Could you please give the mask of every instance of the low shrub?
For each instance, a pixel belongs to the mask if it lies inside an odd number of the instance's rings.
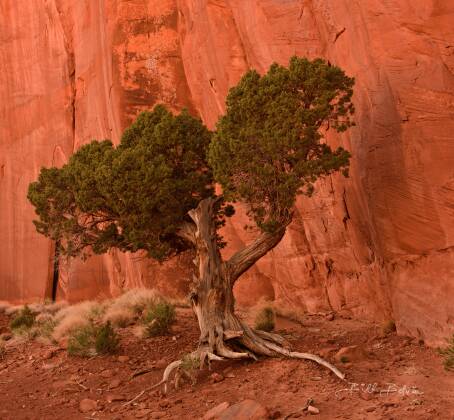
[[[75,305],[64,307],[54,315],[55,322],[57,324],[52,334],[52,338],[58,342],[64,338],[71,336],[73,331],[87,327],[91,324],[97,323],[103,321],[96,317],[104,312],[100,307],[98,302],[87,301]]]
[[[190,354],[185,354],[182,359],[181,368],[185,371],[189,373],[191,373],[200,368],[200,358],[194,356]]]
[[[30,329],[33,327],[35,320],[35,315],[26,304],[20,311],[13,319],[10,323],[10,328],[13,330],[26,329]]]
[[[69,355],[74,356],[78,356],[85,357],[94,356],[96,353],[94,345],[95,339],[95,335],[94,326],[90,324],[76,328],[69,334],[68,346],[67,350]]]
[[[41,314],[36,317],[35,323],[35,327],[37,331],[38,336],[46,340],[53,341],[52,336],[57,324],[56,320],[49,314]]]
[[[443,363],[446,370],[450,371],[454,371],[454,334],[451,339],[450,341],[448,338],[448,345],[447,347],[443,349],[439,349],[439,353],[443,356],[444,360]]]
[[[255,329],[264,331],[268,332],[272,331],[275,327],[275,315],[274,310],[268,306],[261,309],[257,314],[255,320]]]
[[[110,322],[108,322],[99,326],[96,326],[92,323],[85,325],[73,330],[69,335],[68,346],[68,354],[75,356],[88,357],[103,354],[113,354],[118,350],[119,344],[119,339],[117,334],[113,328]]]
[[[112,310],[120,308],[130,310],[135,314],[139,316],[146,308],[155,304],[162,300],[162,299],[159,293],[153,289],[140,289],[132,289],[115,299],[111,306]]]
[[[113,328],[110,322],[108,322],[99,327],[96,332],[95,343],[95,349],[97,354],[111,354],[116,353],[119,347],[119,338],[117,334]]]
[[[152,337],[166,334],[169,330],[170,326],[174,323],[176,316],[175,307],[171,304],[165,301],[162,301],[149,306],[146,310],[143,317],[143,321],[145,326],[145,330],[144,332],[146,337]]]
[[[62,301],[52,302],[45,303],[43,310],[44,313],[56,314],[56,313],[65,308],[68,307],[68,302],[67,302],[63,300]]]

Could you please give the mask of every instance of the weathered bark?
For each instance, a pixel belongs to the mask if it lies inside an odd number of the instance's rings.
[[[234,306],[233,286],[236,280],[258,260],[277,245],[285,234],[285,226],[276,233],[264,233],[256,240],[235,254],[226,263],[222,259],[218,247],[215,220],[216,199],[209,198],[201,201],[196,209],[190,211],[189,215],[194,224],[186,223],[181,227],[180,236],[193,243],[196,250],[194,262],[196,269],[190,296],[193,309],[197,317],[200,329],[199,347],[192,355],[200,360],[202,367],[205,361],[228,359],[251,358],[256,359],[257,356],[284,356],[312,360],[328,368],[343,380],[344,375],[332,365],[315,355],[290,351],[285,340],[279,335],[251,329],[235,315]],[[179,368],[181,361],[170,364],[161,383],[166,383],[173,369]]]

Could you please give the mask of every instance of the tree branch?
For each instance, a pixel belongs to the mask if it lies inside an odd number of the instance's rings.
[[[231,274],[232,284],[245,272],[279,243],[282,239],[286,231],[286,226],[274,233],[270,233],[264,232],[256,239],[253,242],[236,253],[226,262],[226,264]]]

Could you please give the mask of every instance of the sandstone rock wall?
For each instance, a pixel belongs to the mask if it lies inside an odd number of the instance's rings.
[[[282,243],[240,282],[236,291],[239,302],[249,303],[264,295],[289,305],[311,311],[348,308],[357,315],[377,319],[395,318],[400,332],[413,334],[435,345],[454,330],[454,226],[454,2],[445,0],[365,0],[357,3],[349,0],[60,0],[2,0],[0,10],[0,299],[33,299],[47,294],[52,276],[53,245],[34,232],[32,210],[25,198],[28,183],[36,177],[42,165],[61,165],[76,148],[92,139],[110,138],[117,143],[122,130],[139,111],[161,101],[176,109],[186,106],[212,127],[223,110],[224,97],[229,89],[250,66],[264,72],[273,61],[285,64],[291,55],[321,56],[342,67],[356,78],[357,127],[341,137],[328,133],[329,142],[349,148],[354,156],[350,179],[334,176],[322,181],[314,199],[299,200],[297,216]],[[111,294],[136,285],[158,286],[170,293],[182,293],[189,264],[184,258],[161,266],[136,256],[112,252],[84,263],[76,261],[61,268],[59,295],[77,299]],[[244,216],[239,214],[225,230],[232,244],[229,251],[245,243]]]

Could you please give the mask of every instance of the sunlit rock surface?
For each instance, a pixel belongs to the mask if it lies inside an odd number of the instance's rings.
[[[315,198],[299,200],[295,220],[281,244],[238,283],[236,293],[239,303],[253,303],[263,295],[293,307],[313,312],[345,308],[359,316],[376,319],[395,319],[399,332],[412,334],[436,346],[454,330],[454,25],[454,3],[442,0],[360,1],[336,0],[1,0],[0,13],[0,299],[18,300],[40,298],[50,293],[53,270],[53,244],[37,234],[31,222],[35,214],[25,198],[29,182],[35,179],[41,166],[62,165],[73,151],[90,140],[109,138],[118,143],[121,132],[137,113],[159,102],[177,110],[187,106],[212,128],[222,111],[226,93],[249,67],[264,72],[274,60],[285,65],[292,54],[326,58],[356,78],[355,100],[357,126],[342,136],[327,133],[330,144],[347,146],[354,156],[349,180],[336,175],[321,182]],[[113,252],[84,262],[74,261],[61,267],[59,296],[73,300],[116,294],[128,287],[147,285],[161,288],[170,293],[183,294],[187,283],[189,255],[162,266],[140,257]],[[224,231],[232,243],[226,255],[249,239],[243,230],[246,218],[240,213]]]

